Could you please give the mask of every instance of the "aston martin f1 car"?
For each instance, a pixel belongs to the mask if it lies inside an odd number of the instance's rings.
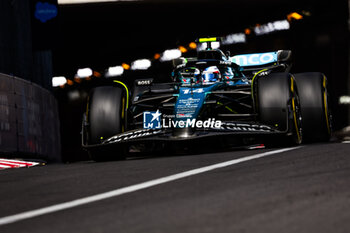
[[[89,151],[94,160],[111,159],[121,159],[125,157],[129,147],[144,144],[150,145],[202,139],[235,138],[255,138],[277,143],[298,144],[305,142],[326,141],[330,139],[331,133],[331,115],[328,105],[327,80],[324,74],[316,72],[291,74],[290,69],[291,51],[283,50],[273,52],[237,55],[232,57],[218,49],[211,49],[211,42],[218,41],[218,38],[200,38],[197,43],[207,43],[207,50],[197,52],[197,57],[187,58],[180,58],[173,61],[174,68],[171,74],[172,81],[168,83],[157,83],[152,79],[136,79],[133,87],[129,87],[120,80],[114,79],[109,85],[96,87],[90,94],[82,128],[82,146]]]

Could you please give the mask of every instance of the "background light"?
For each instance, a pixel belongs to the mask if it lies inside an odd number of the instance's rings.
[[[87,77],[92,76],[93,72],[91,68],[81,68],[83,69],[78,69],[77,74],[77,75],[79,78],[83,78]]]
[[[158,53],[157,52],[154,56],[154,59],[157,60],[162,56]]]
[[[350,96],[341,96],[339,99],[339,104],[350,104]]]
[[[124,68],[121,66],[115,66],[113,67],[109,67],[108,70],[105,75],[107,77],[121,76],[124,72]]]
[[[289,20],[279,20],[281,21],[276,21],[272,22],[262,25],[256,26],[254,29],[255,34],[258,35],[262,35],[270,33],[275,31],[288,30],[290,29],[290,23],[287,21]]]
[[[195,42],[191,42],[189,45],[189,48],[194,49],[198,48],[197,47],[197,44]]]
[[[151,61],[147,59],[141,59],[137,60],[131,63],[131,70],[147,70],[151,65]]]
[[[251,30],[248,28],[246,28],[244,32],[246,35],[250,35],[251,34]]]
[[[186,53],[187,51],[187,49],[183,46],[179,46],[178,48],[182,53]]]
[[[65,77],[61,76],[56,76],[58,77],[53,77],[52,80],[52,85],[53,87],[57,87],[63,85],[67,83],[67,79]]]
[[[178,49],[172,49],[168,50],[165,50],[162,55],[160,59],[160,61],[165,62],[163,61],[168,61],[181,57],[182,54],[180,50]]]
[[[236,34],[231,34],[223,38],[222,44],[227,45],[239,43],[245,43],[246,41],[246,35],[243,33],[234,33]]]
[[[130,65],[126,64],[127,63],[122,63],[122,67],[126,70],[129,70],[130,69]]]
[[[74,101],[79,100],[81,96],[79,91],[78,90],[75,90],[68,92],[68,94],[67,94],[70,101]]]
[[[71,80],[69,79],[68,79],[67,80],[67,84],[71,86],[75,83]]]
[[[289,21],[293,20],[291,19],[299,20],[303,19],[303,16],[296,12],[294,12],[287,15],[288,22]]]

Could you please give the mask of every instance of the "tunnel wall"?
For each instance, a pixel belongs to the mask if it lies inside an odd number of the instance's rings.
[[[0,73],[0,155],[5,154],[13,157],[26,155],[32,158],[39,158],[51,161],[60,161],[60,139],[58,109],[56,99],[50,92],[34,83],[16,77],[3,74]]]
[[[56,34],[52,32],[57,31],[55,25],[56,19],[49,20],[44,23],[39,22],[34,16],[35,12],[35,3],[40,2],[51,2],[57,5],[57,0],[0,0],[0,72],[22,78],[38,84],[48,89],[51,88],[51,79],[53,75],[52,60],[52,55],[53,39]]]

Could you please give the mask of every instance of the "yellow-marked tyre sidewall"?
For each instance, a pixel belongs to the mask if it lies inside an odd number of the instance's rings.
[[[303,73],[295,74],[294,76],[297,82],[300,101],[301,108],[303,135],[305,142],[318,142],[329,141],[331,134],[332,129],[330,109],[328,103],[327,80],[324,74],[316,72],[311,73]]]
[[[292,130],[293,134],[292,133],[293,140],[295,144],[301,144],[303,139],[302,137],[301,118],[300,107],[300,103],[296,83],[293,76],[290,80],[291,100],[291,108],[293,119],[289,122],[292,126]]]
[[[299,104],[296,84],[292,76],[287,73],[272,73],[267,76],[258,77],[257,82],[257,91],[258,113],[261,123],[276,127],[280,131],[285,133],[285,137],[280,137],[276,139],[276,143],[273,144],[281,143],[286,144],[299,144],[302,140],[298,114]]]

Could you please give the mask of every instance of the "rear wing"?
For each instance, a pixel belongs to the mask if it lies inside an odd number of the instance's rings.
[[[278,50],[280,51],[262,53],[246,54],[237,55],[229,58],[230,61],[235,63],[240,66],[243,70],[244,71],[252,71],[260,69],[270,69],[278,67],[283,66],[287,69],[289,65],[291,58],[291,51],[289,50]]]

